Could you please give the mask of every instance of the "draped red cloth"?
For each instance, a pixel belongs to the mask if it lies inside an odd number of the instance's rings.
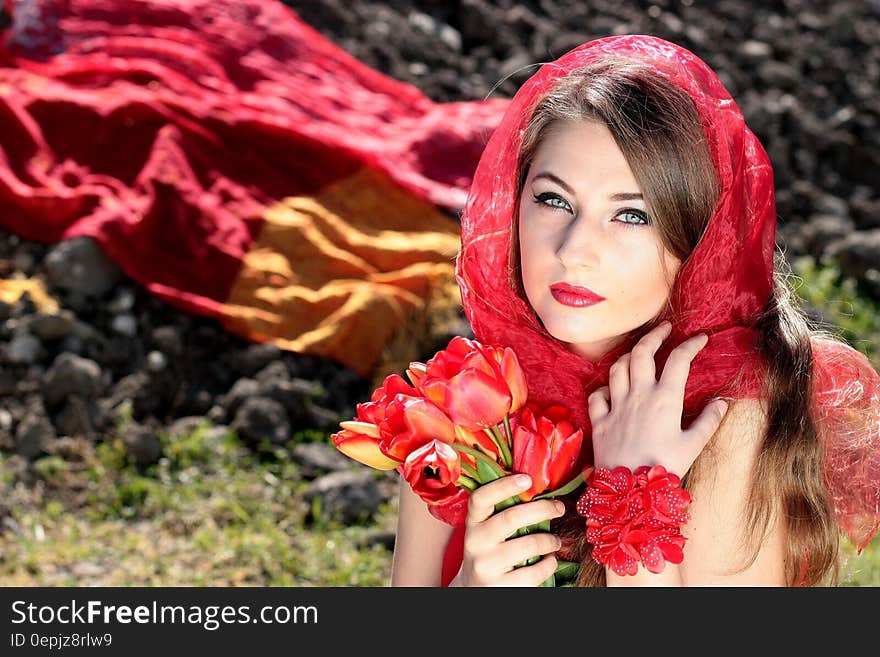
[[[765,365],[758,350],[753,322],[764,310],[772,285],[776,223],[772,167],[765,150],[746,125],[741,111],[713,71],[693,53],[664,39],[641,35],[624,35],[593,40],[542,66],[518,91],[482,154],[462,217],[462,245],[456,268],[464,309],[479,342],[513,347],[526,374],[530,397],[541,403],[558,403],[570,408],[575,424],[591,435],[586,399],[590,392],[607,384],[610,365],[632,349],[640,334],[594,362],[572,352],[546,332],[524,298],[519,297],[507,275],[511,224],[515,202],[517,153],[532,109],[556,80],[574,70],[607,56],[629,58],[646,65],[692,97],[701,119],[722,190],[704,237],[681,270],[671,296],[671,310],[660,319],[672,320],[673,330],[656,357],[659,372],[673,348],[692,335],[706,331],[711,341],[694,358],[685,390],[683,424],[686,429],[710,400],[721,393],[734,398],[759,397]],[[880,518],[880,377],[864,355],[848,346],[813,340],[816,375],[813,410],[826,444],[826,472],[840,525],[861,550],[876,532]],[[452,536],[443,571],[454,574],[461,559],[461,529]],[[460,526],[464,516],[435,509],[435,515]],[[729,386],[741,374],[738,385]]]
[[[6,3],[13,21],[0,35],[0,226],[28,239],[47,243],[89,235],[126,274],[169,302],[187,310],[218,317],[229,329],[255,340],[276,342],[284,348],[332,356],[366,376],[372,371],[392,333],[431,300],[432,290],[447,284],[458,294],[451,265],[459,245],[459,224],[442,211],[460,211],[479,156],[508,101],[504,99],[437,104],[416,88],[366,66],[301,21],[294,11],[275,0],[19,0]]]

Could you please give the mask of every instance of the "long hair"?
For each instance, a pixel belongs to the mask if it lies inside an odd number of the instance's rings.
[[[560,121],[597,121],[607,126],[635,176],[663,245],[684,264],[701,240],[718,201],[720,186],[697,110],[689,96],[657,74],[632,61],[611,58],[579,69],[562,78],[536,105],[524,134],[517,167],[517,188],[508,272],[513,286],[525,300],[519,263],[518,226],[519,201],[535,152],[550,129]],[[755,322],[759,345],[769,365],[762,392],[766,404],[767,424],[744,514],[746,524],[744,570],[754,561],[773,518],[782,517],[787,529],[786,581],[790,585],[836,584],[838,579],[838,534],[829,497],[823,478],[823,448],[810,411],[813,361],[810,336],[825,331],[811,327],[789,284],[784,258],[777,251],[772,290],[764,312]],[[558,527],[582,564],[577,583],[583,586],[602,586],[605,582],[604,569],[590,557],[591,546],[586,540],[583,520],[569,512]],[[682,485],[689,489],[708,463],[711,442],[683,479]]]

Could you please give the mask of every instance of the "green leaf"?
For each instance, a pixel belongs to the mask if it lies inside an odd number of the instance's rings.
[[[559,560],[555,573],[557,579],[567,580],[574,579],[577,575],[580,568],[580,562]]]
[[[499,474],[481,459],[477,459],[477,473],[478,473],[480,482],[484,484],[495,480],[499,478]]]

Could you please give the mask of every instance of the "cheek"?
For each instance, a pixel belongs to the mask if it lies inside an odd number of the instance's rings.
[[[675,273],[674,269],[668,274],[657,257],[656,252],[650,253],[645,252],[642,256],[622,258],[619,262],[617,269],[618,291],[618,298],[623,301],[638,304],[653,311],[657,306],[664,304],[670,293],[669,276]]]
[[[646,291],[649,296],[646,300],[646,305],[649,304],[653,311],[659,310],[667,301],[670,295],[675,274],[678,268],[665,268],[658,262],[651,272],[651,284],[646,287]]]
[[[520,257],[520,264],[524,274],[528,271],[534,271],[539,267],[540,257],[540,248],[536,247],[539,243],[537,240],[538,236],[521,221],[518,228],[518,246]]]
[[[520,267],[524,286],[528,287],[531,279],[535,278],[540,270],[540,263],[534,248],[533,243],[529,240],[527,235],[524,234],[519,248],[520,256]]]

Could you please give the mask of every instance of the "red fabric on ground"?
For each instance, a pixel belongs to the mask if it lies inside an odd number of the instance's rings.
[[[126,274],[165,300],[188,310],[220,316],[241,272],[241,260],[258,242],[266,211],[288,197],[316,197],[329,186],[343,179],[359,180],[362,168],[379,172],[415,198],[442,208],[461,209],[481,151],[509,101],[502,99],[456,103],[435,103],[413,86],[388,77],[364,65],[304,23],[290,8],[275,0],[171,0],[110,3],[99,0],[42,0],[13,3],[13,24],[0,34],[0,226],[30,240],[52,243],[79,235],[90,235]],[[415,232],[424,212],[407,215]],[[315,315],[315,327],[328,318]]]

